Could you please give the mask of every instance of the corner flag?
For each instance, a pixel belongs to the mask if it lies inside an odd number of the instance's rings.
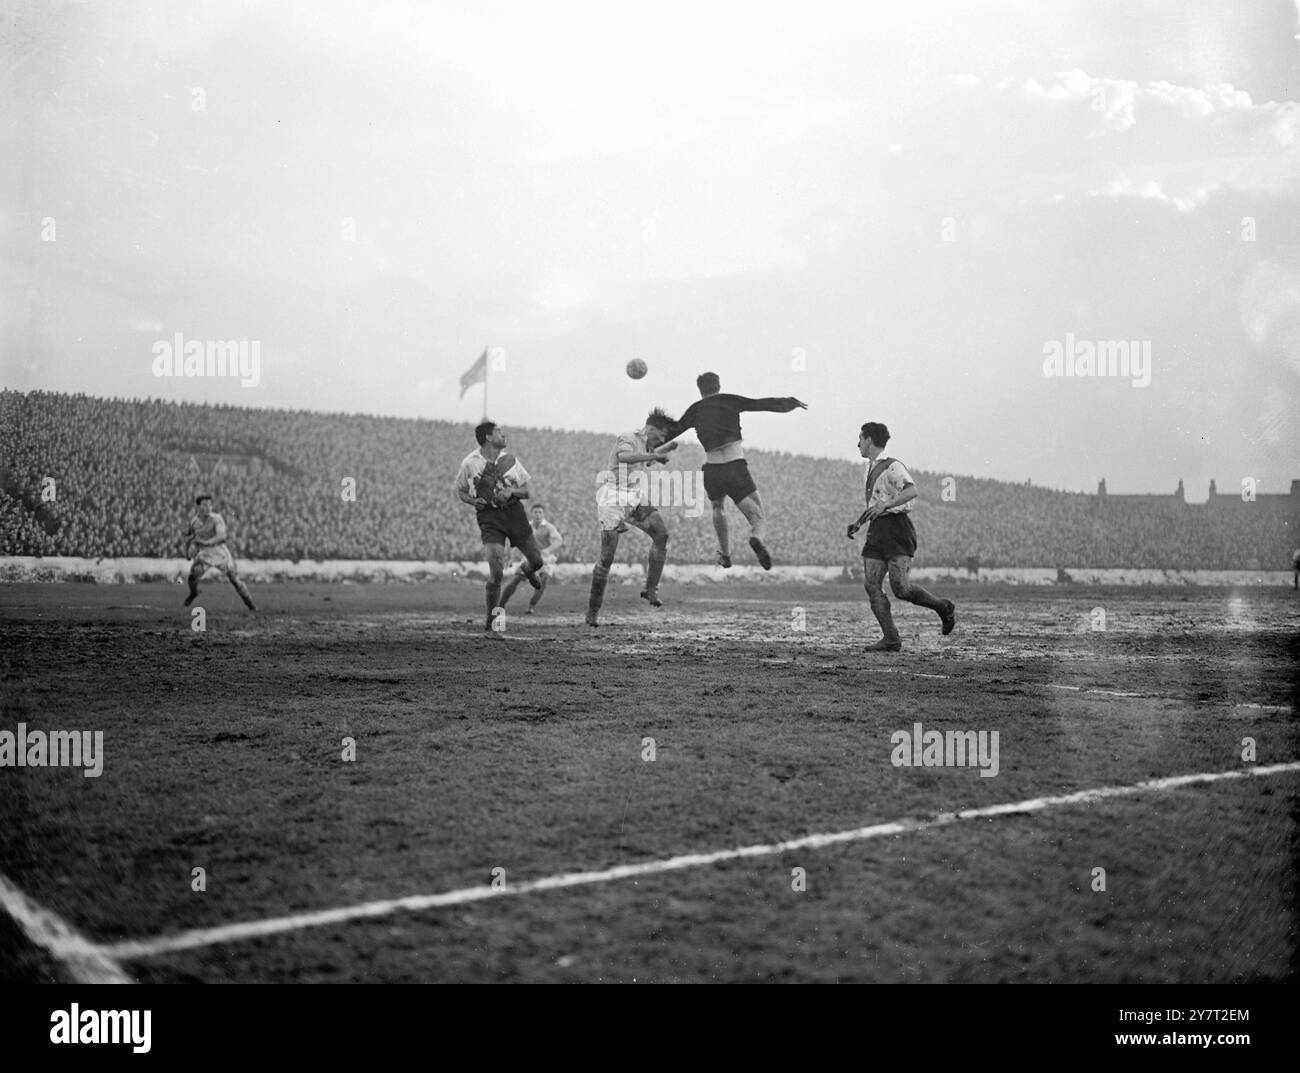
[[[488,350],[486,346],[484,351],[476,361],[460,378],[461,393],[460,391],[460,399],[470,387],[481,382],[486,384],[487,362]]]

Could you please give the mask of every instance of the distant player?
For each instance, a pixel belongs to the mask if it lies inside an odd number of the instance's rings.
[[[629,480],[631,472],[667,462],[675,444],[663,446],[667,431],[674,424],[668,415],[656,407],[649,415],[642,429],[621,434],[611,452],[596,495],[598,523],[601,531],[601,547],[599,559],[593,570],[588,609],[585,620],[588,626],[596,627],[610,569],[616,556],[620,535],[631,523],[651,537],[652,543],[648,558],[646,588],[640,595],[654,608],[661,607],[658,588],[666,558],[668,532],[664,521],[654,506],[645,501],[648,482]]]
[[[861,426],[857,449],[870,462],[865,482],[866,509],[848,529],[848,538],[853,539],[863,524],[870,523],[863,550],[865,585],[871,607],[884,633],[882,640],[867,647],[867,651],[901,652],[902,643],[893,621],[889,599],[883,591],[883,581],[887,572],[895,597],[934,610],[941,618],[943,635],[951,633],[955,625],[955,604],[949,599],[940,600],[909,580],[910,565],[917,548],[916,532],[909,515],[918,492],[908,472],[899,460],[880,457],[891,435],[885,425],[870,421]]]
[[[724,510],[726,497],[730,497],[748,520],[751,530],[749,543],[763,569],[770,570],[773,560],[764,544],[765,526],[760,497],[745,460],[739,415],[744,412],[767,412],[786,413],[808,406],[794,397],[753,399],[720,392],[720,377],[708,371],[696,379],[702,398],[690,406],[668,432],[666,439],[671,442],[693,427],[707,454],[703,469],[705,490],[712,506],[713,520],[719,547],[717,563],[724,568],[731,568],[728,522]]]
[[[544,565],[537,575],[541,585],[533,592],[525,613],[531,615],[543,596],[557,561],[557,553],[564,540],[558,529],[546,519],[544,506],[539,503],[533,506],[531,524],[533,533],[543,558]],[[502,593],[500,606],[505,607],[520,583],[526,577],[527,561],[521,563]]]
[[[1300,588],[1300,549],[1296,549],[1293,553],[1293,588]]]
[[[487,552],[490,576],[486,584],[487,615],[484,629],[492,635],[494,615],[504,615],[499,601],[507,556],[506,541],[524,553],[527,561],[524,575],[536,589],[542,585],[536,575],[544,563],[521,501],[529,497],[529,474],[516,457],[506,451],[507,441],[504,429],[486,419],[474,429],[479,447],[462,461],[453,488],[462,502],[474,507],[483,545]]]
[[[192,547],[197,548],[188,577],[189,592],[183,606],[189,607],[198,596],[198,581],[209,568],[216,569],[225,575],[237,592],[249,611],[257,611],[248,590],[238,576],[235,562],[227,546],[227,527],[222,516],[211,510],[212,496],[204,494],[195,499],[197,510],[190,522],[186,533],[185,554],[190,557]]]

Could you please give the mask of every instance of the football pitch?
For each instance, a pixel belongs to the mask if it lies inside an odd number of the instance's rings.
[[[1296,978],[1300,739],[1295,716],[1300,599],[1291,589],[932,586],[958,602],[957,631],[942,638],[935,615],[894,601],[905,652],[864,654],[878,633],[859,586],[750,583],[663,586],[664,608],[649,609],[631,584],[611,585],[598,631],[583,625],[584,585],[552,586],[534,616],[522,616],[530,589],[515,594],[504,637],[484,636],[482,584],[257,584],[258,616],[247,617],[229,585],[209,577],[200,597],[206,629],[195,632],[181,585],[9,584],[2,591],[3,732],[102,731],[101,771],[40,765],[0,770],[0,966],[8,983],[112,978],[149,982],[1277,982]]]

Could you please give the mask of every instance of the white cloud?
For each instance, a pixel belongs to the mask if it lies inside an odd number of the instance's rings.
[[[1220,188],[1274,192],[1293,190],[1300,178],[1300,104],[1291,101],[1254,103],[1249,93],[1223,82],[1194,88],[1163,81],[1142,81],[1095,77],[1073,68],[1044,83],[1032,79],[996,87],[999,94],[1014,90],[1040,124],[1047,157],[1058,157],[1065,166],[1053,195],[1061,194],[1060,183],[1084,196],[1155,198],[1186,212]],[[1081,153],[1079,147],[1107,139],[1118,139],[1105,150]]]

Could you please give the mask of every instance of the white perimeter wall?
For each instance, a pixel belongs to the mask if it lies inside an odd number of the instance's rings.
[[[253,581],[301,580],[366,582],[458,580],[483,582],[487,575],[485,562],[448,562],[339,560],[335,561],[239,560],[240,576]],[[189,570],[189,560],[132,558],[94,560],[68,557],[0,557],[0,581],[81,581],[105,583],[129,583],[164,580],[182,583]],[[1065,568],[1075,583],[1101,585],[1158,585],[1291,586],[1291,571],[1222,571]],[[736,580],[813,584],[836,583],[844,577],[841,567],[801,566],[776,566],[768,573],[753,565],[738,565],[727,571],[715,566],[668,563],[664,579],[681,584],[710,584]],[[971,578],[963,567],[919,567],[912,570],[912,578],[923,581],[1049,585],[1057,583],[1057,570],[1049,568],[981,569],[977,578]],[[559,583],[588,582],[592,564],[564,563],[557,565],[554,576]],[[613,580],[640,584],[644,578],[644,567],[616,564],[610,569]]]

